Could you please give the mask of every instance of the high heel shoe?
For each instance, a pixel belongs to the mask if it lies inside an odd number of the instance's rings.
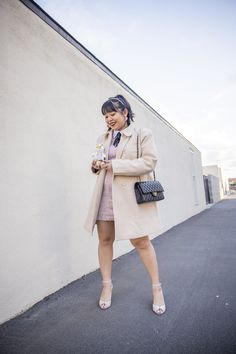
[[[104,300],[100,298],[99,303],[100,308],[103,309],[108,309],[111,305],[111,301],[112,293],[113,285],[111,281],[111,278],[110,280],[104,281],[102,281],[103,284],[110,283],[111,285],[111,296],[109,300]]]
[[[157,304],[154,304],[153,302],[152,309],[157,315],[163,315],[166,310],[166,308],[165,303],[161,305]],[[158,288],[161,292],[162,290],[161,283],[157,283],[159,284],[152,284],[153,289],[154,288]]]

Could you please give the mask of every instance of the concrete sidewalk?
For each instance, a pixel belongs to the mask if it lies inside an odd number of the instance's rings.
[[[223,354],[236,353],[236,313],[235,309],[236,279],[236,198],[229,198],[221,201],[199,214],[176,226],[152,241],[157,252],[161,278],[167,309],[165,315],[157,316],[151,311],[151,290],[149,278],[135,250],[113,261],[113,290],[112,307],[104,311],[100,310],[97,303],[101,288],[101,279],[99,271],[90,274],[64,288],[35,305],[31,309],[0,327],[0,352],[6,354],[14,353],[21,354],[90,354],[99,353],[172,354],[187,354],[202,353]]]

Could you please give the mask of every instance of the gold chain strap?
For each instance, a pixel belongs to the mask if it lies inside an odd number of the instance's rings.
[[[138,132],[137,135],[137,160],[139,157],[139,150],[140,150],[141,150],[141,132],[141,128],[140,130],[140,134]],[[152,171],[153,173],[154,180],[156,180],[155,172],[154,170]],[[141,177],[139,176],[140,181],[141,181]],[[140,140],[140,144],[139,143],[139,139]],[[139,146],[140,145],[140,149],[139,148]],[[138,137],[140,136],[140,138]]]

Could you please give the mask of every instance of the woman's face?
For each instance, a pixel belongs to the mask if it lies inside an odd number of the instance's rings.
[[[109,112],[104,115],[107,126],[107,127],[112,129],[113,130],[120,130],[124,129],[127,125],[127,120],[128,110],[126,109],[125,108],[123,112],[117,111],[119,112],[113,111],[114,112]]]

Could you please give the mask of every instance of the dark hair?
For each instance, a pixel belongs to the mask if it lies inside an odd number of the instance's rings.
[[[127,123],[129,126],[132,120],[133,122],[134,120],[134,114],[131,109],[131,107],[128,101],[121,95],[118,95],[114,97],[110,97],[106,102],[104,102],[101,108],[102,114],[104,115],[107,113],[114,112],[114,111],[118,112],[122,112],[126,109],[125,108],[128,110]]]

